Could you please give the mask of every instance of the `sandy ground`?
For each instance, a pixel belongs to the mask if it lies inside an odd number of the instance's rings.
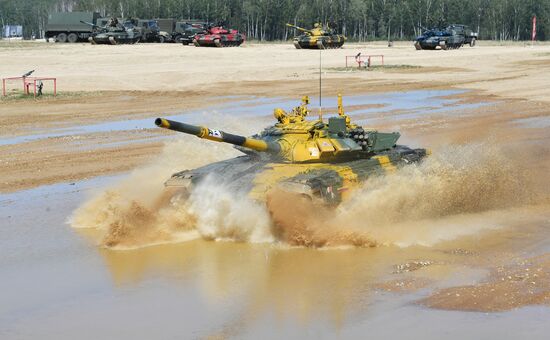
[[[49,333],[67,339],[86,333],[91,339],[114,334],[135,338],[180,334],[182,325],[196,338],[259,337],[287,332],[291,338],[300,335],[352,338],[362,337],[367,333],[390,338],[406,334],[419,339],[439,338],[452,334],[451,338],[519,338],[527,335],[542,339],[548,335],[547,310],[529,309],[550,305],[549,275],[550,219],[548,196],[550,174],[550,45],[499,45],[485,43],[452,51],[415,51],[410,43],[399,43],[391,49],[379,44],[347,44],[343,50],[323,51],[323,87],[325,96],[393,93],[392,99],[416,90],[466,90],[444,96],[450,103],[446,111],[433,110],[432,102],[420,103],[420,113],[408,108],[384,111],[385,104],[347,105],[348,113],[369,108],[379,130],[400,130],[403,144],[428,147],[437,152],[450,146],[477,147],[483,154],[483,143],[495,144],[506,153],[506,166],[530,171],[522,184],[538,193],[527,199],[511,194],[504,208],[425,220],[394,234],[416,238],[462,234],[465,227],[486,230],[426,246],[357,248],[322,251],[233,242],[193,241],[121,252],[96,247],[97,231],[83,230],[67,232],[66,219],[96,187],[105,184],[105,176],[142,170],[139,184],[130,182],[127,191],[146,189],[140,196],[147,201],[157,189],[147,184],[156,165],[180,160],[157,158],[168,151],[194,157],[197,163],[224,156],[227,148],[200,148],[202,141],[186,139],[167,145],[173,133],[152,127],[152,119],[160,115],[199,112],[199,116],[225,129],[253,132],[272,121],[267,115],[251,121],[224,116],[222,110],[240,104],[236,100],[277,97],[296,101],[304,94],[317,96],[319,51],[296,50],[289,44],[248,44],[240,48],[214,49],[152,44],[109,46],[0,42],[0,77],[15,76],[36,68],[36,76],[57,76],[59,96],[30,99],[11,94],[0,101],[0,220],[5,237],[0,238],[0,277],[0,291],[24,292],[0,297],[0,338],[32,338]],[[346,54],[384,54],[387,67],[364,71],[343,69]],[[123,130],[78,130],[91,124],[112,122],[126,124]],[[476,169],[478,177],[497,182],[496,169]],[[119,205],[98,206],[99,213],[121,213]],[[156,212],[138,207],[138,219]],[[452,314],[440,310],[484,312]],[[469,184],[470,171],[461,169]],[[134,127],[142,119],[148,124]],[[407,202],[407,195],[395,198]],[[486,312],[505,312],[487,316]]]
[[[128,91],[165,92],[168,98],[171,91],[202,91],[221,90],[221,94],[248,95],[247,89],[239,86],[244,82],[264,81],[271,83],[267,91],[277,91],[273,83],[288,83],[292,80],[317,80],[319,52],[312,50],[296,50],[291,44],[247,44],[240,48],[213,49],[169,44],[158,46],[147,44],[119,46],[94,46],[87,44],[69,45],[37,43],[21,44],[9,49],[9,43],[4,43],[0,52],[1,59],[10,61],[0,64],[0,75],[4,77],[21,75],[31,69],[36,69],[35,76],[50,76],[58,78],[60,91]],[[379,44],[346,44],[344,49],[327,51],[323,56],[323,64],[326,70],[345,66],[345,56],[352,56],[358,53],[384,56],[387,65],[407,65],[422,66],[429,69],[414,72],[375,72],[361,75],[345,73],[329,74],[326,78],[360,78],[365,84],[390,83],[439,83],[462,85],[504,96],[537,100],[549,100],[545,85],[548,77],[541,70],[549,67],[550,45],[537,45],[485,46],[482,42],[474,48],[467,47],[451,51],[417,51],[411,48],[409,43],[400,43],[391,49]],[[428,71],[435,66],[436,73]],[[340,90],[347,90],[343,83]]]

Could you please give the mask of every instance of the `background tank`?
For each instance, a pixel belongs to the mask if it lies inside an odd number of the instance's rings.
[[[433,50],[437,48],[445,49],[457,49],[461,47],[465,44],[469,44],[471,47],[475,46],[478,34],[464,25],[452,24],[443,29],[438,28],[428,29],[423,28],[423,33],[416,40],[414,45],[417,50],[425,49],[429,49]]]
[[[276,188],[310,198],[314,201],[330,204],[337,204],[347,197],[351,189],[355,188],[369,177],[387,172],[394,171],[396,167],[418,162],[426,155],[426,149],[415,149],[395,144],[401,135],[397,132],[385,133],[352,124],[342,107],[341,96],[338,97],[338,116],[328,118],[328,123],[320,119],[312,120],[305,119],[309,112],[307,105],[310,99],[303,97],[302,104],[288,113],[281,109],[275,109],[273,113],[278,123],[251,137],[246,137],[204,127],[186,124],[159,118],[154,122],[157,126],[193,135],[208,140],[232,144],[245,155],[190,170],[186,170],[176,173],[166,182],[166,186],[187,189],[197,184],[211,174],[223,174],[223,179],[231,186],[238,190],[244,190],[254,199],[264,201],[269,191]]]
[[[328,25],[323,26],[318,23],[315,24],[313,29],[309,30],[287,23],[286,25],[304,33],[294,38],[294,46],[298,49],[318,49],[341,48],[345,42],[346,37],[340,34],[336,34],[334,30]]]
[[[122,25],[117,18],[111,18],[106,26],[102,26],[96,25],[82,21],[84,23],[96,28],[98,32],[91,36],[88,40],[93,44],[110,44],[114,45],[119,44],[133,44],[139,41],[142,36],[141,31],[135,27],[136,20],[126,20]]]
[[[225,29],[221,23],[216,26],[208,26],[205,32],[196,34],[193,40],[194,45],[198,47],[233,47],[240,46],[245,40],[245,36],[241,33],[234,29]]]

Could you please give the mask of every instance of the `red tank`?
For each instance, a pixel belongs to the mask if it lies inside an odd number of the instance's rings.
[[[245,35],[241,33],[234,29],[227,29],[221,26],[216,26],[208,28],[206,33],[196,35],[193,41],[194,45],[198,47],[233,47],[240,46],[245,40]]]

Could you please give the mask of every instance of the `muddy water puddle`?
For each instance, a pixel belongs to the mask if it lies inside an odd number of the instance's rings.
[[[0,243],[0,290],[9,293],[0,295],[0,337],[5,338],[34,338],[46,335],[61,339],[80,338],[89,339],[112,336],[141,339],[156,337],[201,338],[205,337],[270,338],[274,335],[305,338],[361,338],[366,334],[388,337],[403,335],[413,339],[481,337],[498,334],[505,340],[527,334],[542,339],[550,327],[546,321],[550,315],[550,308],[537,306],[501,313],[452,312],[427,308],[415,303],[435,290],[447,287],[476,284],[487,277],[487,267],[498,262],[494,255],[507,253],[511,257],[532,255],[548,249],[549,232],[536,223],[523,231],[503,226],[501,231],[481,233],[472,237],[442,243],[432,247],[409,247],[347,248],[318,250],[280,245],[206,241],[201,239],[181,243],[119,251],[96,247],[94,231],[72,229],[67,223],[70,213],[97,189],[117,182],[123,176],[101,177],[76,183],[62,183],[0,196],[0,215],[2,219],[2,236]],[[540,221],[549,220],[545,213],[535,209],[515,212],[527,216],[539,213]],[[398,285],[398,289],[386,290],[383,285]]]
[[[0,195],[0,292],[0,338],[15,339],[53,338],[62,339],[132,338],[137,339],[164,338],[364,338],[367,334],[375,338],[441,339],[488,338],[513,339],[522,338],[545,339],[550,331],[550,308],[544,304],[520,304],[506,311],[492,312],[481,311],[465,312],[455,295],[453,305],[437,304],[430,308],[423,300],[449,292],[459,294],[467,287],[491,284],[492,273],[502,267],[515,274],[519,271],[514,265],[550,252],[550,213],[547,206],[518,205],[499,210],[462,214],[439,220],[425,220],[410,226],[413,230],[395,229],[408,237],[401,246],[387,245],[376,247],[342,247],[311,249],[273,242],[263,243],[210,241],[199,238],[181,242],[123,250],[114,250],[98,246],[101,237],[96,230],[72,228],[69,222],[74,210],[94,194],[128,176],[120,175],[52,185]],[[357,108],[350,113],[362,118],[373,119],[385,112],[387,119],[414,119],[454,113],[447,108],[462,108],[461,103],[441,97],[454,94],[446,91],[420,91],[422,95],[413,92],[345,98],[344,104]],[[183,114],[172,118],[199,124],[206,117],[209,123],[216,121],[218,111],[236,116],[267,120],[277,102],[261,98],[251,99],[243,99],[228,111],[221,107],[213,109],[214,115],[204,112]],[[151,128],[151,118],[137,121],[98,124],[85,127],[85,131],[123,131],[135,128]],[[436,238],[423,245],[408,241],[428,232]],[[200,149],[194,140],[187,142],[200,156],[218,149]],[[52,131],[52,135],[76,133],[68,129]],[[284,109],[297,105],[295,100],[283,102]],[[327,98],[326,105],[335,108],[336,98]],[[445,228],[452,228],[459,237],[450,237]],[[486,304],[499,302],[499,296],[493,296]],[[145,190],[139,194],[146,199],[152,192]],[[143,186],[143,182],[133,182],[134,187]],[[396,103],[397,96],[402,96],[403,103]],[[469,229],[477,232],[460,234]],[[370,104],[379,106],[360,108]]]
[[[418,90],[420,91],[397,92],[349,96],[344,97],[344,107],[358,107],[347,112],[352,116],[360,116],[358,123],[376,124],[384,120],[417,119],[429,114],[446,114],[455,109],[471,109],[484,105],[480,103],[466,104],[451,96],[465,93],[465,90]],[[269,123],[271,120],[273,109],[277,107],[289,110],[299,104],[299,99],[277,98],[260,98],[244,99],[240,96],[227,98],[230,103],[205,108],[201,110],[184,112],[174,115],[166,115],[167,118],[184,121],[193,124],[200,124],[205,121],[211,122],[215,119],[220,119],[219,126],[223,126],[224,117],[238,117],[249,119],[261,119]],[[145,130],[155,128],[151,117],[142,119],[130,119],[110,121],[94,124],[81,125],[50,129],[48,132],[36,134],[32,133],[11,137],[0,137],[0,146],[16,144],[48,138],[97,133]],[[337,105],[337,97],[322,97],[323,107],[328,108],[334,112]],[[317,113],[318,97],[311,97],[312,115]]]

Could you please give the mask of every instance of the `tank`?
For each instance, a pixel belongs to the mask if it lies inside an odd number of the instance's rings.
[[[340,48],[345,44],[346,37],[340,34],[336,34],[334,30],[328,25],[323,26],[318,23],[314,24],[314,28],[310,30],[287,23],[288,27],[294,28],[303,33],[300,35],[295,37],[293,41],[294,45],[297,49],[327,49]]]
[[[470,45],[470,47],[474,47],[478,36],[478,33],[472,31],[468,26],[456,24],[452,24],[443,29],[439,28],[428,29],[421,27],[423,33],[416,38],[414,45],[417,50],[427,49],[430,50],[441,49],[445,50],[450,49],[457,49],[465,45]]]
[[[238,157],[175,173],[165,183],[166,187],[188,191],[206,178],[211,174],[222,174],[232,188],[245,190],[252,199],[265,202],[269,193],[275,189],[309,199],[319,204],[336,205],[348,198],[352,190],[360,185],[370,177],[394,171],[397,167],[410,165],[421,161],[427,154],[426,149],[413,149],[406,146],[396,144],[400,136],[398,132],[381,132],[354,124],[344,112],[341,95],[338,95],[338,115],[324,119],[305,120],[310,112],[308,108],[309,98],[303,96],[301,105],[287,112],[280,108],[274,109],[275,124],[250,137],[246,137],[204,127],[177,122],[162,118],[157,118],[154,123],[160,127],[192,135],[211,141],[233,144],[243,155]]]
[[[134,26],[134,20],[127,20],[122,24],[115,18],[111,18],[106,26],[93,25],[95,24],[82,21],[82,22],[91,26],[97,29],[97,33],[93,34],[88,40],[93,44],[110,44],[114,45],[119,44],[136,44],[142,37],[141,31]]]
[[[206,27],[206,31],[203,33],[197,33],[194,37],[193,42],[195,46],[200,47],[236,47],[241,45],[245,40],[245,36],[241,33],[234,29],[228,29],[224,28],[222,24],[219,24],[215,26],[210,26]]]

